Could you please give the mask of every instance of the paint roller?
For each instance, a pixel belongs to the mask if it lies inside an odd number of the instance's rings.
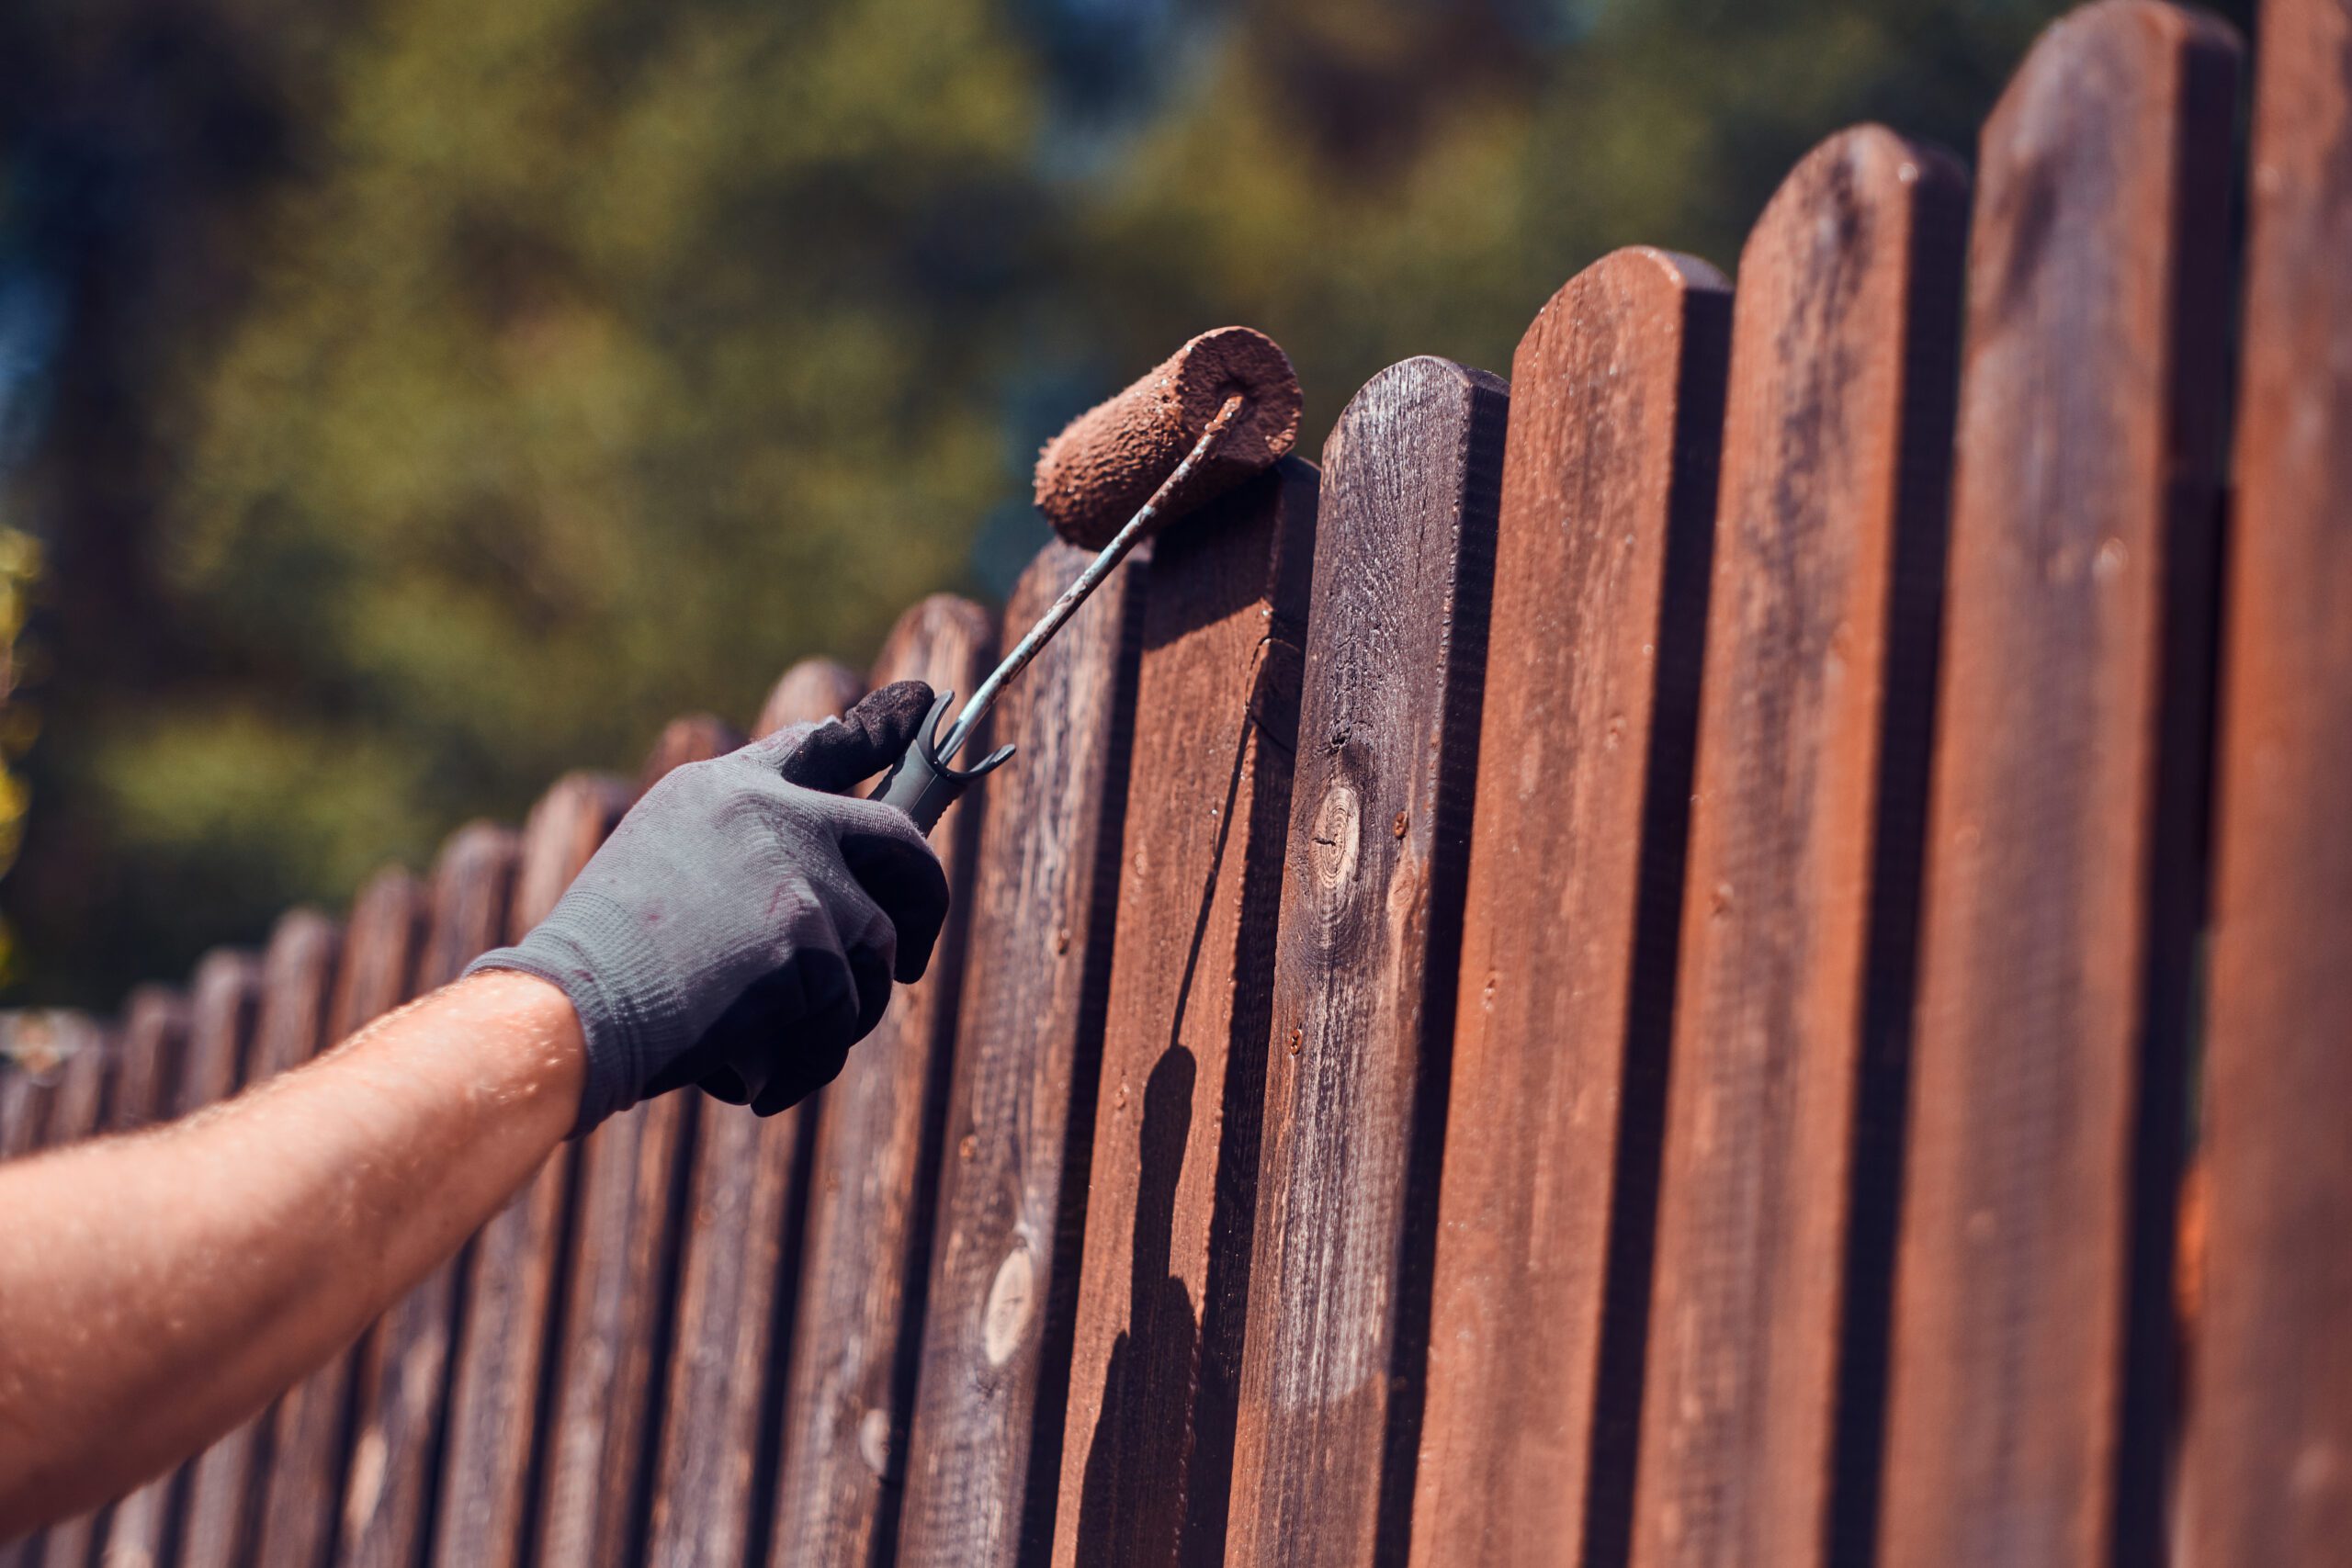
[[[1012,756],[1013,746],[1002,746],[968,769],[956,768],[952,761],[1009,684],[1137,545],[1159,530],[1272,466],[1295,447],[1300,421],[1302,394],[1291,362],[1272,338],[1238,325],[1201,334],[1114,397],[1080,416],[1043,448],[1035,470],[1035,504],[1064,541],[1100,551],[975,692],[942,736],[938,728],[956,694],[940,693],[912,743],[873,795],[905,811],[926,834],[965,789]]]

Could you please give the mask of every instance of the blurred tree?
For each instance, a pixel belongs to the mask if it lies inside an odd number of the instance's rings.
[[[1351,389],[1389,360],[1430,351],[1501,368],[1532,312],[1566,276],[1615,244],[1656,242],[1733,263],[1740,234],[1787,167],[1823,134],[1869,117],[1968,152],[1976,122],[2057,0],[836,0],[769,7],[730,0],[378,0],[364,12],[255,0],[29,0],[0,30],[1,89],[26,89],[6,134],[14,249],[62,298],[46,446],[20,491],[51,556],[51,667],[25,860],[0,897],[23,933],[28,993],[101,1003],[137,975],[176,972],[204,942],[253,936],[290,898],[338,899],[382,856],[419,860],[468,813],[514,815],[563,767],[629,764],[662,717],[693,706],[747,716],[765,681],[804,652],[864,656],[898,608],[932,587],[1001,583],[1045,535],[1021,501],[1035,441],[1193,331],[1238,319],[1271,330],[1300,362],[1314,445]]]

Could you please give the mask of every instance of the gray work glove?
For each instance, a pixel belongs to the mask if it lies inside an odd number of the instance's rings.
[[[895,807],[835,794],[886,768],[903,753],[933,701],[927,685],[905,681],[869,694],[842,719],[792,727],[723,757],[676,768],[653,785],[619,823],[548,917],[517,945],[487,953],[467,970],[517,970],[550,981],[573,1001],[587,1042],[587,1075],[575,1137],[640,1100],[691,1083],[766,1116],[795,1103],[839,1074],[849,1048],[879,1022],[896,979],[909,983],[922,976],[949,907],[945,875],[922,834]]]

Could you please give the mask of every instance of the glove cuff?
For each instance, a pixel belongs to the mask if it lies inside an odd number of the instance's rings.
[[[625,908],[595,893],[575,887],[564,896],[552,914],[516,945],[489,951],[468,965],[465,975],[497,969],[530,974],[558,987],[571,1002],[582,1024],[586,1059],[580,1111],[570,1137],[582,1138],[607,1118],[636,1104],[655,1066],[679,1055],[688,1044],[686,1001],[673,973]]]

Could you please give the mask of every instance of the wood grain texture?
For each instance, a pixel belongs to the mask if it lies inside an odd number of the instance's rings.
[[[812,1181],[793,1340],[789,1347],[770,1562],[887,1563],[900,1489],[896,1465],[910,1418],[939,1169],[940,1137],[963,956],[976,811],[956,805],[932,832],[956,899],[926,976],[915,986],[898,987],[879,1025],[854,1051],[816,1105]],[[996,631],[988,614],[968,600],[934,594],[902,614],[876,658],[870,686],[920,679],[937,691],[973,692],[995,659]],[[971,757],[984,755],[991,744],[984,733],[966,741]]]
[[[2352,908],[2352,841],[2342,823],[2352,784],[2352,12],[2339,0],[2269,0],[2261,13],[2250,200],[2251,216],[2222,713],[2216,907],[2203,1102],[2208,1223],[2183,1481],[2188,1562],[2308,1564],[2340,1562],[2352,1541],[2352,966],[2345,962],[2345,911]]]
[[[1408,1544],[1423,1394],[1430,1278],[1508,396],[1500,378],[1426,356],[1383,370],[1349,402],[1327,444],[1278,942],[1261,1168],[1227,1559],[1228,1562],[1359,1563],[1403,1559]]]
[[[1152,591],[1145,610],[1120,892],[1055,1534],[1057,1563],[1215,1564],[1223,1557],[1272,992],[1273,941],[1289,807],[1317,498],[1317,470],[1295,458],[1170,529],[1154,546]]]
[[[449,1354],[462,1318],[462,1285],[469,1254],[461,1250],[390,1309],[364,1341],[356,1382],[355,1438],[345,1483],[337,1562],[356,1568],[412,1568],[434,1536],[434,1514],[447,1409]],[[510,829],[476,823],[451,836],[434,872],[429,924],[420,948],[412,989],[421,996],[457,977],[471,959],[504,939],[518,854],[518,836]]]
[[[781,1412],[781,1349],[789,1344],[812,1142],[807,1133],[820,1096],[768,1119],[719,1111],[702,1119],[693,1153],[675,1303],[673,1344],[658,1447],[646,1562],[681,1568],[763,1561]],[[855,674],[828,660],[795,665],[779,682],[760,716],[763,733],[843,712],[862,689]]]
[[[1577,1563],[1603,1537],[1623,1551],[1645,1289],[1730,315],[1729,286],[1703,261],[1634,248],[1606,256],[1562,287],[1522,336],[1513,362],[1479,773],[1467,886],[1449,1110],[1432,1296],[1428,1399],[1414,1513],[1413,1557],[1421,1563]]]
[[[1899,1263],[1880,1558],[1925,1568],[2154,1562],[2168,1411],[2172,1207],[2183,1115],[2183,1032],[2201,881],[2198,854],[2227,293],[2225,276],[2235,43],[2219,22],[2142,0],[2108,0],[2061,21],[2040,40],[1984,130],[1972,250]]]
[[[1132,559],[1051,642],[996,710],[997,739],[1015,742],[1020,754],[981,786],[981,829],[969,916],[976,937],[966,968],[946,1122],[938,1216],[908,1460],[899,1561],[903,1564],[981,1565],[1035,1560],[1050,1549],[1088,1168],[1114,912],[1144,564]],[[1004,613],[1008,639],[1026,629],[1076,576],[1088,555],[1056,544],[1025,570]]]
[[[569,1565],[632,1562],[642,1540],[647,1447],[652,1439],[684,1169],[700,1096],[681,1093],[633,1107],[600,1125],[580,1146],[572,1247],[564,1266],[562,1318],[540,1330],[553,1338],[554,1385],[544,1396],[555,1422],[548,1435],[530,1556],[538,1562]],[[636,786],[604,784],[554,866],[517,914],[515,938],[544,918],[633,799],[672,768],[726,753],[742,743],[742,736],[713,716],[673,720],[659,737]],[[471,1556],[444,1552],[449,1562],[472,1562]]]
[[[1826,1559],[1837,1517],[1865,1551],[1883,1409],[1883,1330],[1893,1268],[1892,1193],[1913,998],[1920,857],[1948,491],[1966,178],[1950,157],[1867,126],[1823,142],[1782,183],[1743,250],[1734,328],[1658,1213],[1634,1537],[1635,1568],[1812,1568]],[[1839,1470],[1841,1429],[1855,1462]]]
[[[259,964],[253,1022],[241,1084],[253,1085],[308,1061],[322,1045],[340,936],[334,922],[315,911],[297,908],[280,918]],[[183,1532],[176,1561],[182,1568],[236,1568],[253,1561],[261,1493],[267,1477],[275,1407],[217,1440],[188,1466]]]
[[[463,1328],[455,1359],[434,1557],[439,1563],[504,1568],[525,1559],[539,1444],[544,1377],[557,1348],[556,1292],[571,1200],[576,1145],[560,1144],[528,1183],[481,1229],[471,1245]],[[537,801],[523,829],[503,941],[517,942],[548,915],[626,808],[631,792],[621,780],[585,773],[564,776]]]
[[[287,1568],[322,1568],[334,1540],[336,1505],[348,1452],[355,1351],[348,1348],[281,1396],[274,1410],[266,1475],[262,1477],[254,1562]],[[407,998],[426,916],[425,890],[416,878],[396,866],[376,874],[355,901],[345,928],[322,1031],[322,1044],[334,1044]]]

